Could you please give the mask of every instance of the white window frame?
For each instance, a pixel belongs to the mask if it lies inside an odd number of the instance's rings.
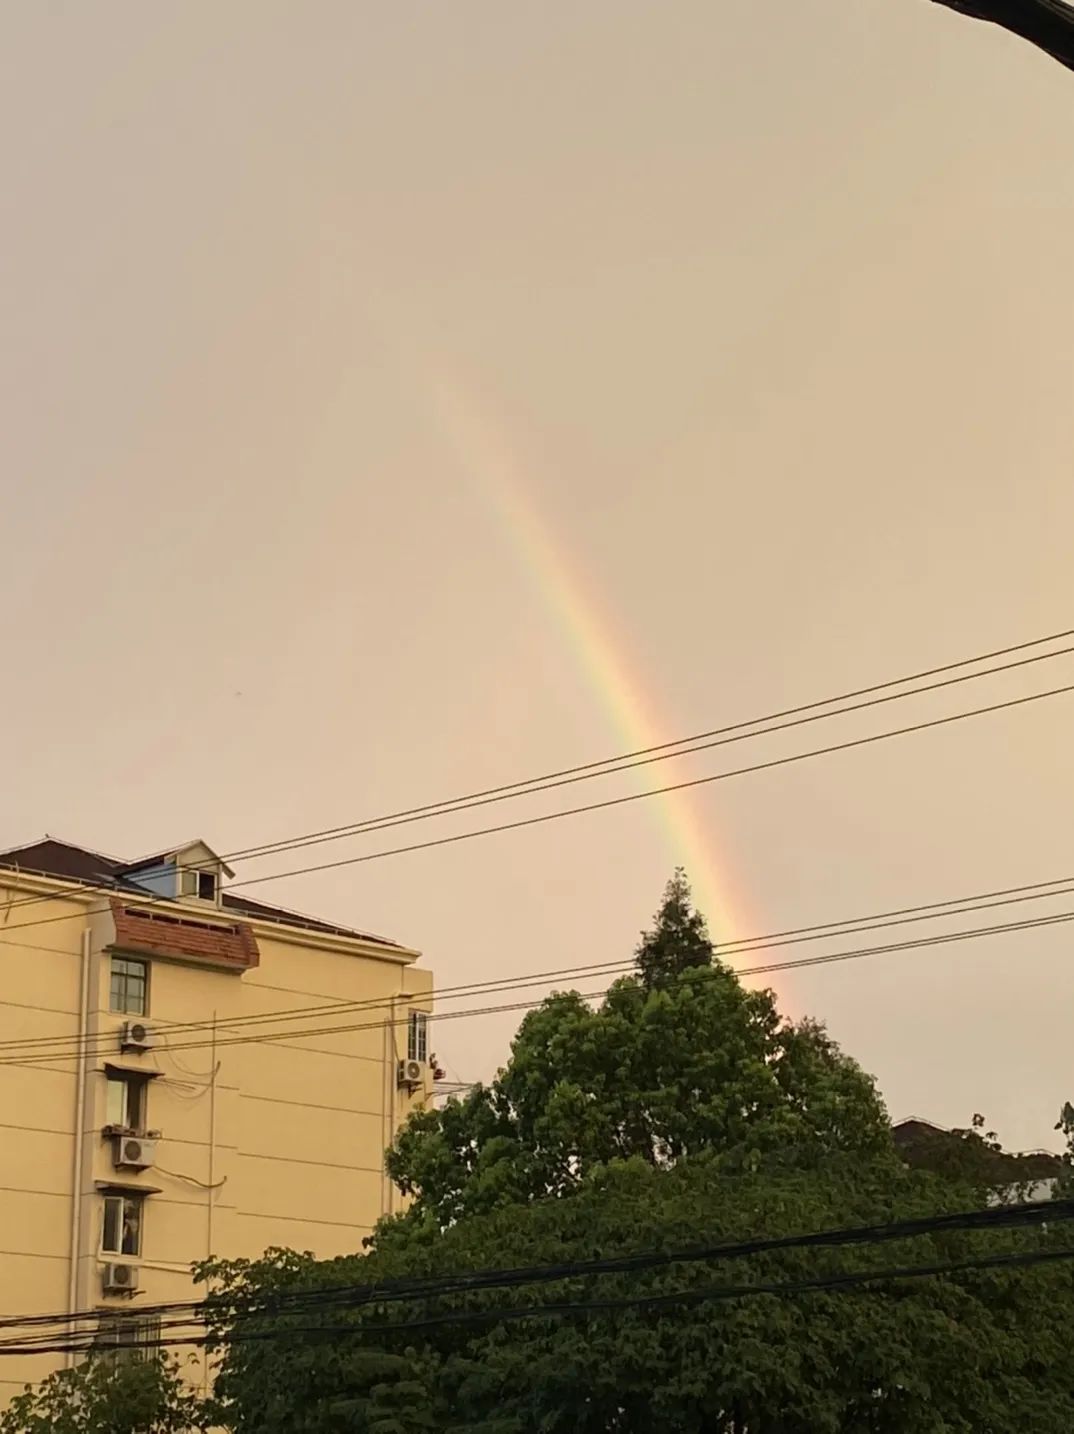
[[[102,1208],[101,1251],[103,1255],[113,1256],[121,1260],[133,1260],[141,1258],[144,1241],[144,1225],[146,1196],[133,1192],[116,1191],[105,1195]],[[109,1221],[109,1205],[118,1205],[119,1249],[110,1248],[106,1243],[106,1234]],[[127,1221],[127,1209],[128,1205],[137,1211],[136,1228],[137,1236],[134,1250],[124,1250],[124,1228]]]
[[[216,904],[219,892],[220,880],[219,872],[211,867],[180,866],[178,878],[178,895],[195,898]],[[212,883],[212,896],[202,896],[200,886],[202,877],[208,877]]]
[[[110,1069],[106,1073],[105,1124],[132,1131],[144,1131],[148,1124],[147,1098],[150,1080],[135,1074],[127,1075]],[[110,1107],[110,1094],[115,1087],[123,1090],[122,1119],[113,1119]],[[130,1120],[132,1097],[137,1107],[138,1121]]]
[[[162,1324],[160,1316],[132,1314],[118,1312],[100,1315],[93,1343],[93,1354],[116,1365],[126,1361],[138,1363],[153,1357],[160,1344]]]
[[[427,1062],[429,1047],[429,1015],[425,1011],[411,1010],[408,1014],[407,1037],[407,1059]]]
[[[109,1010],[112,1014],[143,1018],[149,1015],[150,993],[150,963],[145,958],[117,953],[111,956],[109,971]],[[124,963],[128,966],[137,966],[143,970],[142,995],[142,1009],[131,1009],[125,1005],[119,1006],[115,1003],[113,987],[114,978],[116,974],[117,963]],[[126,994],[126,984],[124,988]]]

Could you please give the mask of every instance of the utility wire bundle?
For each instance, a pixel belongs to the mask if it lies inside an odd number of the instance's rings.
[[[417,821],[425,821],[676,758],[1004,673],[1074,654],[1074,644],[1056,647],[1074,634],[1070,629],[680,739],[653,747],[361,821],[226,853],[225,859],[254,859],[354,837]],[[159,1029],[173,1051],[224,1045],[303,1039],[383,1028],[386,1018],[404,1026],[407,1014],[395,1015],[391,1002],[360,1001],[287,1009],[257,1017],[234,1017],[215,1022],[160,1023]],[[839,938],[878,929],[1074,893],[1074,876],[881,913],[720,943],[720,956],[733,961],[754,952],[797,943]],[[243,886],[331,866],[341,866],[531,825],[852,748],[1074,691],[1071,684],[900,728],[650,790],[397,848],[232,884]],[[439,989],[437,995],[439,1021],[529,1009],[543,998],[444,1011],[444,1003],[519,991],[565,979],[613,978],[632,969],[632,963],[615,960]],[[929,937],[753,966],[736,965],[739,975],[754,976],[1063,924],[1074,918],[1073,910]],[[72,1061],[107,1053],[112,1043],[107,1035],[28,1038],[0,1043],[0,1065]],[[57,899],[42,893],[7,903],[0,949],[66,951],[17,938],[22,930],[86,917],[82,905],[66,914],[12,922],[11,911]],[[158,907],[159,899],[116,885],[129,906]],[[346,1014],[377,1013],[373,1020],[331,1024]],[[102,889],[100,882],[86,884],[89,892]]]
[[[584,1293],[548,1302],[433,1311],[414,1318],[363,1323],[294,1323],[298,1319],[368,1310],[379,1314],[386,1307],[441,1298],[640,1273],[673,1267],[726,1262],[783,1251],[877,1246],[928,1236],[1042,1229],[1074,1220],[1074,1198],[1041,1203],[1019,1204],[893,1222],[658,1251],[644,1251],[608,1258],[524,1267],[463,1271],[458,1274],[268,1292],[253,1299],[240,1295],[212,1296],[205,1300],[138,1307],[136,1318],[160,1317],[161,1334],[151,1340],[108,1339],[108,1350],[220,1346],[277,1339],[367,1337],[460,1323],[491,1323],[696,1305],[764,1296],[787,1298],[816,1293],[847,1291],[898,1280],[948,1277],[990,1270],[1012,1270],[1074,1260],[1074,1248],[1041,1248],[969,1255],[955,1260],[822,1273],[796,1280],[703,1285],[672,1291],[601,1298]],[[101,1310],[85,1310],[69,1314],[11,1316],[0,1320],[0,1331],[12,1330],[11,1337],[0,1337],[0,1356],[91,1352],[96,1346]]]
[[[405,1027],[408,1017],[398,997],[287,1008],[261,1015],[228,1017],[217,1021],[159,1022],[154,1025],[169,1052],[306,1039],[384,1029],[386,1023]],[[1057,879],[890,911],[774,933],[719,945],[717,954],[730,962],[754,952],[820,940],[851,937],[872,931],[1074,894],[1074,877]],[[901,953],[1067,924],[1074,920],[1074,909],[894,941],[755,965],[733,965],[737,976],[749,977]],[[633,959],[556,968],[488,981],[437,989],[437,1022],[525,1010],[541,1004],[546,997],[444,1010],[444,1003],[492,996],[565,981],[605,980],[633,972]],[[53,1063],[106,1056],[114,1049],[114,1032],[104,1031],[81,1039],[71,1035],[17,1039],[0,1042],[0,1066]],[[607,986],[581,993],[587,1000],[607,995]],[[680,979],[705,979],[704,970]],[[351,1015],[371,1018],[337,1022]]]
[[[249,860],[295,851],[531,796],[548,791],[812,724],[1048,662],[1074,654],[1074,645],[1053,646],[1074,637],[1073,628],[749,719],[743,720],[647,748],[355,822],[223,853],[222,861]],[[225,884],[225,892],[318,871],[354,865],[555,821],[857,748],[1074,692],[1074,682],[905,726],[675,783],[501,824]],[[82,911],[9,925],[8,932],[82,917]],[[52,894],[28,896],[8,904],[7,912],[56,899]],[[132,905],[138,904],[138,894],[127,883],[105,888],[119,893]],[[1043,646],[1051,649],[986,667],[979,665]],[[88,891],[102,888],[103,882],[82,882]],[[147,896],[142,900],[149,906],[160,900]]]

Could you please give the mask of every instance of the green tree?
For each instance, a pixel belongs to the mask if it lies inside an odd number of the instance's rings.
[[[679,867],[667,885],[662,904],[654,919],[655,923],[652,931],[644,933],[635,954],[635,959],[642,982],[648,987],[665,983],[690,969],[710,966],[715,955],[704,916],[694,908],[690,889],[684,870]]]
[[[1066,1148],[1062,1157],[1062,1168],[1058,1183],[1059,1193],[1068,1199],[1074,1196],[1074,1105],[1066,1101],[1061,1109],[1055,1129],[1063,1135]]]
[[[616,983],[596,1010],[575,993],[555,994],[523,1021],[505,1067],[490,1085],[411,1119],[390,1153],[390,1170],[411,1203],[405,1213],[380,1223],[366,1253],[322,1264],[289,1252],[202,1269],[213,1282],[211,1321],[220,1356],[220,1421],[242,1434],[640,1434],[1041,1434],[1074,1428],[1074,1366],[1067,1356],[1074,1295],[1069,1264],[886,1281],[850,1290],[700,1300],[703,1285],[783,1284],[828,1274],[955,1262],[977,1252],[1035,1251],[1062,1242],[1062,1229],[982,1235],[946,1233],[883,1246],[778,1250],[736,1261],[683,1262],[595,1278],[570,1271],[585,1259],[883,1222],[981,1206],[981,1182],[958,1161],[942,1175],[904,1165],[873,1082],[814,1022],[782,1020],[770,991],[748,991],[715,955],[680,872],[636,954],[638,973]],[[384,1298],[384,1284],[548,1264],[565,1268],[553,1283],[409,1291],[403,1303]],[[341,1296],[282,1312],[278,1293],[320,1290],[339,1285]],[[692,1297],[654,1307],[607,1308],[616,1298]],[[578,1311],[516,1316],[520,1307],[570,1305]],[[988,1143],[975,1133],[959,1152]]]
[[[411,1201],[406,1219],[442,1226],[498,1205],[567,1194],[610,1161],[638,1157],[660,1168],[701,1152],[718,1152],[728,1168],[745,1168],[772,1151],[790,1150],[798,1161],[844,1151],[879,1153],[891,1148],[889,1123],[873,1082],[835,1046],[818,1023],[781,1020],[771,990],[746,990],[730,968],[716,959],[701,916],[692,908],[685,878],[680,871],[669,884],[653,930],[644,936],[636,953],[638,974],[618,981],[595,1011],[576,993],[555,994],[522,1021],[507,1064],[490,1086],[477,1086],[462,1100],[417,1115],[404,1127],[388,1157],[391,1176]]]
[[[775,1251],[738,1260],[685,1262],[596,1278],[569,1273],[549,1284],[452,1292],[356,1306],[352,1296],[279,1315],[271,1306],[278,1291],[359,1285],[375,1291],[389,1279],[419,1281],[481,1269],[515,1269],[639,1251],[673,1251],[763,1235],[779,1235],[964,1209],[973,1203],[970,1188],[876,1158],[840,1156],[818,1168],[791,1169],[782,1159],[751,1174],[723,1174],[715,1157],[703,1154],[662,1170],[641,1159],[613,1163],[570,1196],[468,1216],[442,1232],[395,1222],[367,1254],[321,1264],[278,1253],[254,1265],[217,1266],[213,1324],[221,1338],[234,1328],[240,1338],[225,1350],[218,1388],[223,1416],[236,1434],[423,1434],[433,1428],[449,1434],[657,1434],[1009,1434],[1066,1434],[1074,1419],[1074,1369],[1067,1355],[1074,1302],[1069,1265],[968,1272],[943,1278],[890,1280],[852,1290],[743,1298],[504,1320],[504,1313],[522,1307],[697,1294],[708,1286],[779,1284],[839,1273],[955,1262],[982,1252],[1034,1251],[1063,1245],[1063,1232],[946,1233],[884,1244]]]
[[[27,1387],[0,1416],[0,1434],[181,1434],[210,1428],[210,1420],[198,1397],[182,1379],[177,1360],[165,1356],[135,1361],[96,1356],[75,1367],[54,1372],[40,1384]]]

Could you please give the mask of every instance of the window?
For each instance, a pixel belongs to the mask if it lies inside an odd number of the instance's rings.
[[[94,1352],[115,1365],[123,1361],[142,1362],[152,1357],[159,1347],[161,1336],[161,1320],[158,1316],[106,1315],[99,1320],[94,1341]]]
[[[113,1013],[143,1016],[147,1014],[148,964],[144,961],[123,957],[113,957],[111,963],[110,1009]]]
[[[407,1056],[408,1060],[426,1061],[428,1050],[428,1016],[425,1012],[411,1011],[408,1018],[408,1049]]]
[[[205,870],[189,867],[179,867],[179,895],[184,896],[195,896],[204,900],[215,902],[217,891],[217,873],[213,870]]]
[[[105,1196],[102,1244],[102,1253],[135,1257],[141,1254],[144,1196],[132,1194],[116,1194]]]
[[[106,1125],[137,1131],[144,1130],[147,1122],[146,1111],[148,1082],[136,1076],[126,1076],[111,1072],[107,1075],[106,1090]]]

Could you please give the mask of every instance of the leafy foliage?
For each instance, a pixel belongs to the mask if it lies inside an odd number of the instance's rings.
[[[1068,1198],[1074,1197],[1074,1105],[1066,1101],[1062,1108],[1055,1129],[1063,1135],[1066,1145],[1066,1149],[1062,1158],[1062,1169],[1058,1182],[1059,1193]]]
[[[898,1158],[874,1083],[813,1023],[781,1020],[771,992],[747,991],[716,956],[679,872],[637,954],[638,974],[616,984],[597,1011],[572,992],[553,996],[522,1022],[508,1063],[491,1085],[410,1120],[388,1158],[410,1209],[380,1225],[367,1253],[327,1263],[277,1250],[258,1263],[216,1264],[199,1272],[214,1281],[212,1324],[222,1351],[219,1418],[240,1434],[425,1434],[654,1434],[1005,1434],[1010,1429],[1049,1434],[1074,1427],[1074,1369],[1066,1354],[1074,1291],[1069,1265],[954,1273],[942,1278],[888,1280],[857,1289],[609,1308],[616,1299],[697,1295],[702,1286],[785,1283],[830,1273],[956,1261],[971,1253],[1038,1249],[1063,1239],[1055,1230],[983,1235],[944,1233],[891,1245],[781,1250],[734,1261],[679,1262],[597,1278],[576,1273],[579,1260],[884,1221],[980,1206],[982,1182],[973,1162],[990,1139],[975,1129],[956,1141],[960,1158],[940,1173],[910,1169]],[[390,1301],[383,1283],[558,1263],[555,1282],[425,1292]],[[327,1284],[367,1291],[280,1314],[276,1292],[312,1290]]]
[[[278,1250],[256,1263],[217,1264],[199,1273],[213,1281],[211,1324],[222,1355],[218,1417],[238,1434],[427,1434],[841,1434],[1056,1434],[1074,1427],[1074,1366],[1067,1355],[1074,1298],[1072,1267],[1062,1263],[881,1278],[862,1287],[726,1296],[728,1286],[780,1286],[853,1272],[955,1264],[972,1254],[1050,1250],[1064,1244],[1063,1226],[989,1234],[946,1231],[887,1244],[769,1250],[740,1259],[671,1260],[655,1267],[586,1276],[579,1262],[641,1251],[679,1251],[747,1239],[886,1222],[980,1207],[1001,1152],[982,1122],[952,1134],[936,1169],[911,1169],[899,1157],[875,1085],[814,1022],[781,1020],[770,991],[747,991],[715,955],[680,872],[637,952],[638,975],[617,983],[597,1011],[572,992],[553,996],[522,1022],[507,1065],[489,1087],[411,1119],[390,1155],[390,1166],[411,1207],[379,1226],[366,1254],[326,1263]],[[555,1265],[555,1279],[537,1284],[518,1277],[476,1287],[467,1273]],[[341,1294],[281,1313],[278,1292],[318,1290],[329,1284]],[[405,1299],[391,1298],[386,1281],[409,1281]],[[1074,1147],[1074,1110],[1067,1108],[1064,1127]]]
[[[571,1193],[610,1161],[638,1157],[660,1169],[702,1152],[718,1152],[729,1167],[746,1168],[782,1148],[819,1159],[843,1150],[875,1154],[890,1149],[890,1127],[873,1083],[814,1023],[782,1021],[772,992],[745,990],[729,967],[715,960],[702,918],[691,909],[685,877],[679,872],[669,885],[653,931],[644,936],[636,954],[640,974],[618,981],[596,1011],[574,992],[554,995],[522,1022],[507,1065],[489,1087],[477,1086],[462,1100],[414,1116],[388,1156],[390,1174],[410,1201],[407,1220],[445,1227],[457,1219],[509,1204]]]
[[[1011,1429],[1057,1434],[1074,1426],[1074,1371],[1066,1354],[1074,1293],[1069,1265],[972,1272],[922,1280],[890,1280],[855,1290],[697,1302],[504,1320],[510,1308],[695,1293],[704,1287],[784,1282],[840,1272],[953,1262],[980,1251],[1035,1250],[1063,1243],[1056,1231],[991,1234],[944,1233],[885,1245],[776,1251],[737,1260],[670,1263],[657,1269],[597,1277],[569,1273],[576,1260],[640,1250],[676,1250],[766,1234],[783,1234],[961,1209],[973,1204],[969,1188],[877,1158],[843,1157],[797,1170],[782,1158],[753,1174],[721,1174],[718,1158],[702,1155],[663,1170],[639,1158],[612,1164],[569,1197],[502,1208],[460,1221],[444,1232],[397,1222],[366,1255],[322,1264],[279,1253],[257,1264],[217,1267],[214,1324],[219,1332],[273,1330],[276,1338],[231,1344],[218,1383],[222,1417],[239,1434],[352,1431],[541,1434],[689,1434],[838,1434],[854,1429],[882,1434],[1002,1434]],[[554,1284],[452,1292],[394,1302],[321,1306],[283,1316],[270,1312],[273,1291],[335,1284],[381,1287],[384,1281],[558,1262],[568,1267]],[[497,1318],[436,1322],[483,1310]],[[262,1314],[240,1312],[250,1297],[260,1302]]]
[[[642,982],[647,986],[663,984],[690,969],[712,965],[714,950],[703,915],[693,907],[690,888],[684,871],[680,867],[666,886],[662,904],[656,915],[654,929],[644,934],[634,956]]]
[[[55,1372],[38,1385],[26,1388],[0,1415],[0,1434],[182,1434],[211,1427],[209,1417],[195,1393],[182,1380],[178,1362],[164,1356],[137,1362],[96,1357],[76,1367]]]

